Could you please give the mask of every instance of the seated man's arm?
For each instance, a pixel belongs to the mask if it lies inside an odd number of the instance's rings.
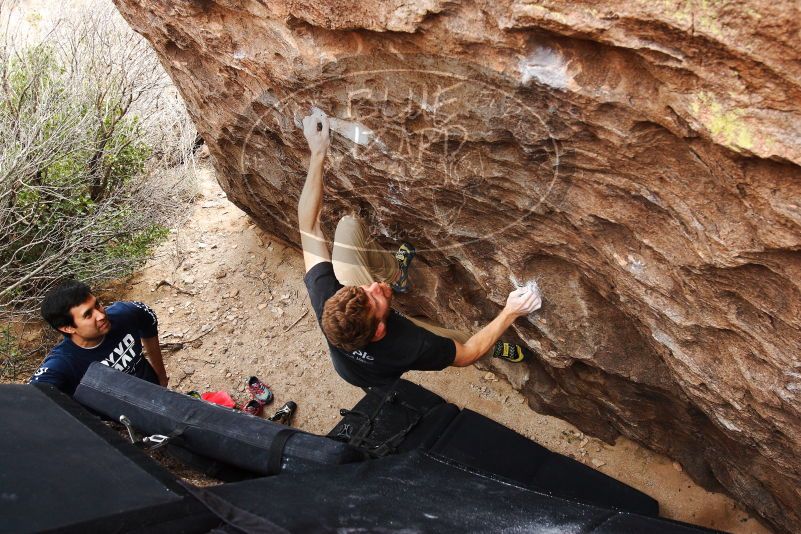
[[[320,223],[320,214],[322,210],[323,186],[322,180],[325,155],[330,142],[328,118],[319,111],[303,119],[304,134],[308,142],[311,153],[307,178],[299,200],[298,209],[298,220],[306,272],[319,263],[332,260]]]
[[[158,319],[155,312],[147,305],[141,302],[133,301],[127,304],[134,315],[137,327],[145,353],[147,359],[150,363],[158,378],[160,385],[166,387],[169,379],[165,371],[158,335]]]
[[[541,297],[525,288],[520,288],[509,294],[505,307],[496,318],[469,339],[464,344],[454,341],[457,350],[452,366],[463,367],[470,365],[485,355],[516,318],[530,314],[541,306]]]
[[[167,387],[169,380],[163,361],[158,335],[155,336],[141,339],[146,356],[152,367],[158,377],[160,385],[164,387]]]
[[[34,373],[28,384],[47,383],[52,385],[64,393],[71,395],[77,385],[71,377],[61,369],[57,369],[47,363],[43,363]]]

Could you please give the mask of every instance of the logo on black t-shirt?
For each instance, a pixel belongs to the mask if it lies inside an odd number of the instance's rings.
[[[362,361],[374,361],[374,357],[365,351],[361,350],[355,350],[350,353],[356,359]]]
[[[134,349],[135,339],[131,334],[127,334],[123,340],[118,345],[101,363],[104,365],[112,367],[117,370],[124,371],[128,368],[129,363],[133,360],[136,355]]]

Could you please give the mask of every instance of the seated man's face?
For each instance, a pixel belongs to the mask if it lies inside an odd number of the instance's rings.
[[[88,299],[79,305],[71,308],[70,311],[75,327],[65,327],[65,331],[71,335],[77,335],[84,339],[96,339],[101,337],[109,332],[111,328],[111,324],[101,303],[93,294]]]
[[[368,297],[372,314],[380,321],[385,321],[389,317],[392,295],[392,289],[388,284],[375,282],[369,285],[365,285],[359,286],[364,290]]]

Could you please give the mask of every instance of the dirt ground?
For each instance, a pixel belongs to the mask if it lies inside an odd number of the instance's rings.
[[[146,267],[131,278],[123,298],[144,301],[154,308],[159,317],[161,342],[180,349],[164,353],[171,388],[182,392],[226,390],[236,399],[247,400],[245,381],[254,374],[270,385],[276,401],[267,408],[267,416],[289,399],[299,405],[292,425],[313,433],[326,434],[339,418],[338,408],[350,407],[362,397],[362,391],[343,382],[333,370],[302,281],[303,263],[300,253],[261,231],[244,213],[229,202],[217,184],[210,166],[199,168],[199,194],[186,221],[170,235]],[[531,411],[523,397],[493,373],[471,367],[434,373],[412,372],[404,376],[458,405],[486,415],[550,449],[579,460],[658,499],[664,517],[737,533],[759,533],[770,532],[725,495],[706,491],[690,481],[679,464],[621,437],[613,447],[585,435],[564,421]]]

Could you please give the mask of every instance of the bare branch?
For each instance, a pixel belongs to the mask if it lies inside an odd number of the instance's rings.
[[[79,276],[88,283],[100,285],[130,273],[142,259],[154,229],[167,227],[193,192],[191,178],[194,162],[192,152],[196,133],[181,100],[147,41],[132,31],[108,2],[73,7],[74,13],[57,20],[43,21],[37,36],[15,34],[17,24],[10,23],[16,2],[0,0],[0,325],[9,317],[35,318],[41,294],[66,276]],[[0,361],[0,372],[5,373],[5,363]]]

